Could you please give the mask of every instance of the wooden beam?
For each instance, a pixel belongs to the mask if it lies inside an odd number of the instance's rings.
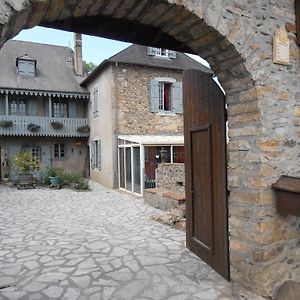
[[[296,29],[297,39],[297,43],[300,47],[300,0],[295,0],[295,4],[296,18]]]

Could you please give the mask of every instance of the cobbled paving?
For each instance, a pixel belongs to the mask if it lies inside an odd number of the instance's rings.
[[[151,217],[157,210],[144,204],[142,200],[104,187],[91,181],[92,190],[88,192],[77,192],[69,189],[53,190],[46,188],[38,188],[34,190],[20,190],[0,185],[0,299],[27,299],[31,300],[48,299],[90,300],[109,299],[174,299],[230,300],[234,298],[230,285],[202,261],[185,248],[185,233],[153,221]]]

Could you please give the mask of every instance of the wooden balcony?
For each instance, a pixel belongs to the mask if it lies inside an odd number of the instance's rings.
[[[72,118],[58,118],[34,116],[30,116],[0,115],[0,124],[1,126],[1,121],[12,121],[12,126],[6,127],[0,126],[0,132],[0,136],[40,136],[63,137],[88,137],[90,132],[78,132],[77,130],[79,127],[88,126],[88,119]],[[37,131],[31,131],[27,128],[29,124],[34,124],[40,126]],[[59,129],[54,129],[50,122],[60,122],[63,126]]]

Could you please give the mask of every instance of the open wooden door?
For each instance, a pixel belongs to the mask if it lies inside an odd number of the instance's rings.
[[[184,125],[185,150],[186,160],[186,206],[187,228],[187,247],[226,279],[229,280],[228,235],[227,194],[226,129],[226,120],[225,97],[219,87],[213,80],[209,74],[196,70],[188,70],[183,72]]]

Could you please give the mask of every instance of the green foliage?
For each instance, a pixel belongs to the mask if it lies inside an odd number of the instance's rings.
[[[64,185],[69,186],[77,190],[88,190],[89,188],[89,184],[87,180],[80,175],[78,174],[73,174],[65,173],[63,169],[61,168],[49,168],[43,180],[44,185],[45,184],[50,185],[50,177],[58,177],[59,181],[59,185]]]
[[[3,120],[1,121],[0,122],[0,127],[4,128],[8,128],[12,126],[13,124],[13,122],[9,120]]]
[[[87,125],[83,125],[85,126],[80,126],[77,128],[77,132],[82,133],[89,133],[90,131],[90,127]]]
[[[36,132],[40,130],[41,126],[36,124],[30,123],[29,125],[28,123],[27,129],[32,132]]]
[[[53,129],[54,129],[58,130],[63,128],[63,123],[62,123],[58,121],[54,121],[50,123]]]
[[[13,160],[12,160],[14,168],[18,170],[21,174],[27,174],[31,171],[33,171],[39,169],[40,165],[40,164],[39,160],[32,156],[32,155],[30,152],[22,151],[20,153],[13,157]]]
[[[90,62],[89,63],[85,61],[83,61],[83,64],[84,72],[88,74],[90,73],[97,67],[94,63]]]

